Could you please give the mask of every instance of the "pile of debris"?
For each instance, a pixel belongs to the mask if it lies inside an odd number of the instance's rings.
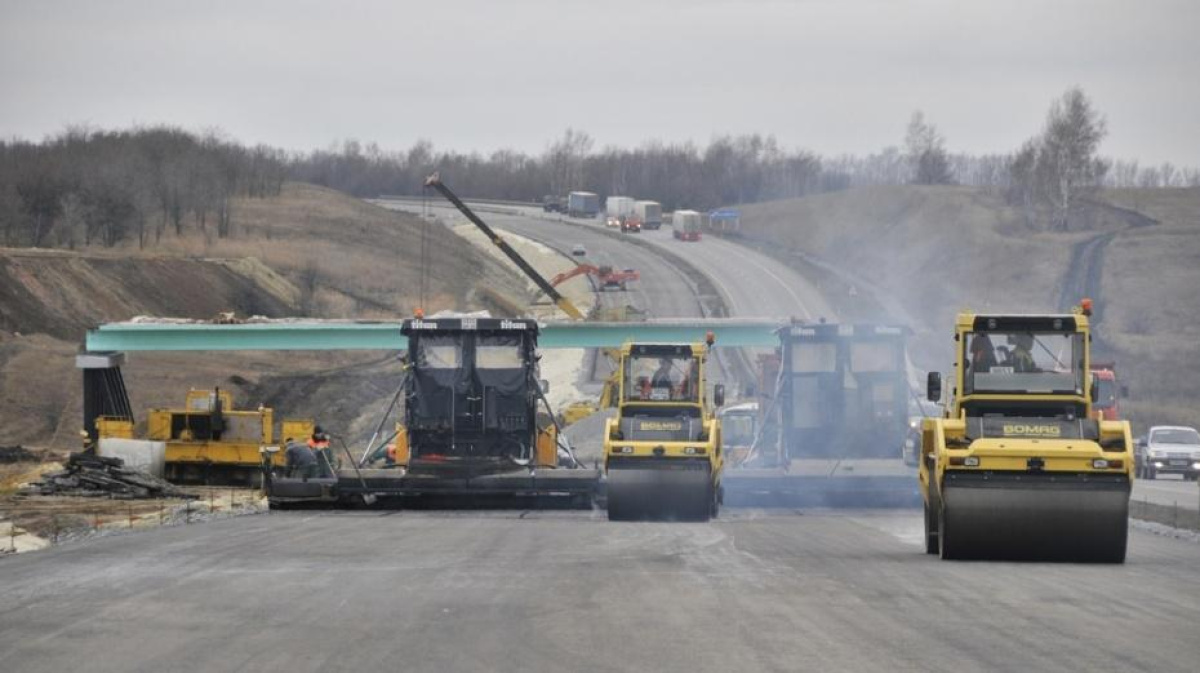
[[[125,467],[121,458],[103,457],[81,453],[71,453],[63,471],[43,475],[42,480],[31,484],[22,491],[27,495],[61,495],[91,497],[108,497],[117,499],[164,498],[194,498],[167,481],[138,470]]]
[[[38,456],[21,446],[0,446],[0,464],[12,464],[20,462],[38,462]]]

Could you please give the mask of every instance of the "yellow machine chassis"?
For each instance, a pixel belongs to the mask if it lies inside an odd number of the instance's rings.
[[[971,402],[1053,403],[1082,404],[1090,416],[1092,402],[1089,384],[1081,396],[1022,393],[957,396],[948,404],[947,417],[923,420],[919,477],[925,508],[926,551],[947,558],[1000,558],[1123,562],[1126,548],[1128,503],[1134,468],[1130,427],[1127,421],[1098,421],[1099,436],[1096,440],[1059,438],[1056,424],[1015,420],[1011,423],[1000,422],[1002,435],[968,439],[965,405]],[[1090,342],[1088,317],[1080,313],[1073,316],[1084,343],[1083,372],[1089,372]],[[959,314],[956,326],[956,343],[962,344],[975,323],[975,314]],[[956,358],[955,392],[964,390],[965,364],[961,347]]]
[[[706,369],[707,344],[701,343],[691,344],[693,364],[699,368],[698,385],[701,395],[699,402],[661,402],[626,399],[625,365],[635,345],[627,343],[619,351],[619,360],[613,383],[617,393],[618,416],[605,421],[604,448],[608,516],[613,520],[652,518],[659,519],[706,520],[715,515],[721,501],[721,474],[724,460],[721,450],[721,425],[707,396]],[[642,410],[697,409],[704,428],[702,435],[706,439],[690,441],[630,440],[619,437],[621,419],[630,404]]]

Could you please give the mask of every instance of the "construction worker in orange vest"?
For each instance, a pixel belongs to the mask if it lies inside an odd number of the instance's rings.
[[[329,477],[333,476],[334,465],[332,452],[330,448],[330,443],[329,436],[320,426],[316,426],[307,443],[309,447],[317,458],[318,466],[318,475],[324,477]]]

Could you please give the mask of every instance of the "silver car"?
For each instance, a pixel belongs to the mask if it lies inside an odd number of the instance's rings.
[[[1194,428],[1183,426],[1155,426],[1150,428],[1143,443],[1139,448],[1140,458],[1139,476],[1148,479],[1155,479],[1158,474],[1182,474],[1185,480],[1196,480],[1200,473],[1200,433]]]

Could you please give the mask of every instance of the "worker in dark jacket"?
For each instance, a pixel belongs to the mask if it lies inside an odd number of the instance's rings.
[[[316,476],[318,463],[316,453],[305,443],[288,438],[286,445],[285,456],[288,477],[298,477],[306,479]]]

